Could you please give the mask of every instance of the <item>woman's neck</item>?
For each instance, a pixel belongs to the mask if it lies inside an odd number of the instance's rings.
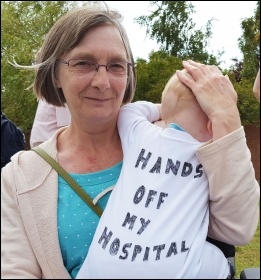
[[[121,161],[123,157],[121,143],[117,128],[116,126],[114,131],[105,131],[98,133],[92,133],[78,130],[77,133],[73,133],[74,131],[73,127],[70,126],[58,136],[57,146],[58,152],[58,159],[60,164],[67,172],[78,173],[83,173],[96,172],[113,166]]]

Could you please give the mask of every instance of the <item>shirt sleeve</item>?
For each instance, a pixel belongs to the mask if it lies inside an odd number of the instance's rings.
[[[34,121],[31,132],[30,139],[30,146],[32,147],[36,146],[45,141],[51,138],[58,128],[65,126],[69,124],[71,119],[70,112],[68,107],[57,107],[47,103],[43,100],[39,100],[39,101]]]
[[[136,102],[127,104],[121,107],[118,119],[118,128],[122,143],[129,145],[129,143],[133,140],[132,138],[134,130],[138,129],[138,125],[142,123],[147,123],[148,127],[152,123],[160,119],[160,114],[159,107],[155,104],[150,102],[144,101],[138,101]]]
[[[206,143],[197,150],[197,155],[203,166],[209,180],[210,202],[210,212],[209,237],[231,244],[241,246],[246,244],[251,241],[257,229],[259,217],[259,209],[260,187],[255,177],[255,173],[251,159],[251,154],[246,142],[243,126],[237,130],[216,141],[210,143]]]

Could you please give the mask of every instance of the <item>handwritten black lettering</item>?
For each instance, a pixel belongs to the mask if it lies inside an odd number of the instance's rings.
[[[152,168],[149,172],[152,173],[160,173],[161,168],[162,158],[160,157],[159,156],[156,162]]]
[[[150,250],[150,247],[146,247],[143,259],[143,261],[148,261],[149,254]]]
[[[138,204],[142,199],[145,193],[145,188],[144,186],[140,186],[136,192],[134,196],[133,201],[135,204]]]
[[[132,230],[137,217],[138,216],[132,215],[134,216],[130,217],[130,213],[128,212],[124,221],[122,225],[124,228],[128,222],[129,225],[130,223],[129,229]]]
[[[165,173],[168,174],[169,174],[170,170],[171,170],[174,175],[177,175],[181,162],[177,160],[175,166],[174,164],[172,160],[173,159],[169,159],[168,157]]]
[[[160,257],[161,251],[165,249],[165,244],[161,244],[163,245],[158,245],[153,247],[153,251],[158,251],[156,252],[156,256],[155,260],[160,260]]]
[[[141,253],[142,249],[143,248],[139,245],[135,245],[132,257],[131,261],[135,261],[136,258],[139,253]]]
[[[141,162],[142,164],[140,168],[144,170],[149,168],[148,172],[151,173],[156,174],[160,174],[165,165],[165,171],[164,169],[165,174],[172,174],[176,176],[179,174],[179,170],[181,169],[180,174],[181,177],[187,177],[191,175],[195,178],[199,178],[202,177],[204,171],[203,170],[203,166],[200,164],[194,167],[192,163],[184,161],[183,166],[180,160],[175,160],[175,164],[173,159],[169,158],[165,159],[160,156],[156,157],[157,158],[153,157],[153,156],[151,152],[146,152],[146,150],[142,148],[138,156],[135,166],[135,168],[139,168]],[[136,197],[140,199],[137,203],[141,200],[141,197]]]
[[[120,245],[120,241],[117,237],[111,244],[109,251],[111,255],[117,255]]]
[[[186,248],[185,241],[182,241],[181,246],[181,252],[185,252],[189,250],[189,248]]]
[[[145,219],[141,218],[140,219],[142,226],[137,233],[138,234],[140,235],[145,229],[149,224],[150,222],[150,220],[147,220],[145,223]]]
[[[127,259],[129,252],[125,249],[127,248],[131,248],[132,244],[133,243],[127,243],[123,246],[122,251],[125,255],[126,256],[121,256],[120,254],[119,258],[125,260],[123,259]]]
[[[159,198],[157,206],[157,209],[160,209],[161,204],[164,203],[163,197],[168,197],[168,194],[166,193],[161,192]]]
[[[119,259],[123,260],[127,260],[131,253],[130,251],[133,243],[126,243],[121,247],[121,243],[119,238],[117,236],[111,243],[109,247],[109,253],[111,256],[115,256],[119,253],[120,247],[123,254],[119,254]],[[153,246],[153,252],[155,252],[155,258],[150,258],[151,251],[151,247],[145,247],[143,258],[143,261],[149,261],[149,259],[152,261],[159,261],[162,257],[162,252],[166,249],[166,244],[162,244]],[[171,242],[167,251],[166,258],[177,255],[179,253],[185,253],[190,250],[186,245],[185,239],[180,242],[180,251],[178,251],[178,247],[176,241]],[[100,245],[103,239],[104,242],[101,247],[105,250],[113,234],[110,230],[108,235],[106,226],[98,242]],[[139,255],[144,251],[141,245],[134,245],[130,261],[135,261]]]
[[[194,178],[198,178],[202,176],[203,175],[203,171],[202,168],[203,168],[202,164],[198,164],[200,165],[197,165],[196,170],[197,175],[194,176]]]
[[[193,169],[192,164],[187,162],[185,162],[183,166],[183,167],[181,175],[182,177],[186,177],[191,174],[191,173]]]
[[[149,192],[145,205],[145,207],[148,207],[150,203],[150,202],[154,200],[153,195],[154,197],[157,193],[157,191],[151,190],[149,190]]]
[[[107,233],[107,228],[106,226],[98,242],[99,244],[104,240],[102,247],[104,249],[105,249],[110,240],[111,237],[113,233],[110,231],[108,235],[107,235],[106,231]]]
[[[151,153],[150,151],[145,159],[145,157],[143,157],[145,152],[145,149],[142,149],[140,153],[136,163],[135,166],[136,167],[138,167],[140,162],[143,162],[141,169],[144,169],[146,166],[152,154]]]

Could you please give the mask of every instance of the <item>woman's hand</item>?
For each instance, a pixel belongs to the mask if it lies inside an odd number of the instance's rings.
[[[177,75],[182,82],[191,89],[202,109],[206,114],[211,122],[213,137],[213,141],[218,139],[235,130],[241,127],[240,115],[237,106],[237,95],[231,82],[227,76],[224,76],[217,66],[211,65],[205,65],[190,60],[182,62],[184,67],[194,78],[189,78],[181,72],[177,71]]]

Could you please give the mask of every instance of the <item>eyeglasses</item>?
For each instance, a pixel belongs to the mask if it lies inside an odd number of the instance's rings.
[[[58,62],[65,64],[67,64],[70,71],[71,72],[77,74],[90,75],[94,75],[96,71],[97,72],[101,66],[105,67],[107,72],[109,73],[112,78],[123,78],[128,77],[129,70],[129,66],[134,67],[136,66],[132,63],[123,61],[121,62],[116,62],[105,64],[99,64],[96,62],[86,60],[76,59],[70,59],[69,61],[65,61],[58,58]]]

